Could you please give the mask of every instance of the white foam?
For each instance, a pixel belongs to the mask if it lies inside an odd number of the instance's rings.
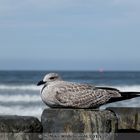
[[[36,91],[40,90],[40,87],[38,87],[35,85],[0,85],[0,90],[31,90]]]
[[[41,86],[39,87],[35,85],[31,84],[29,85],[0,85],[0,90],[24,90],[22,91],[26,90],[25,91],[29,90],[34,91],[38,91],[43,87]],[[120,86],[109,86],[112,87],[116,88],[122,91],[140,91],[140,85],[133,85],[131,86],[127,85],[124,85]]]
[[[36,102],[41,101],[40,94],[36,95],[0,95],[0,102]]]
[[[140,92],[140,85],[136,85],[130,86],[127,85],[123,86],[114,86],[114,88],[116,88],[120,90],[121,91],[127,91],[130,92],[128,91],[133,92]]]
[[[38,106],[32,107],[30,107],[26,108],[22,106],[9,107],[1,106],[0,107],[0,115],[14,115],[29,116],[35,116],[39,118],[40,120],[40,117],[42,113],[42,112],[44,109],[44,107],[42,106],[36,107]]]

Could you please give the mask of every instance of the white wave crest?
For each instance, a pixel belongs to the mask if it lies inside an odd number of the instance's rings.
[[[42,112],[45,107],[42,106],[41,108],[40,106],[38,107],[39,106],[24,108],[26,107],[20,106],[11,107],[9,106],[10,107],[0,106],[0,115],[14,115],[29,116],[35,116],[39,118],[40,120],[40,117],[42,113]]]
[[[114,86],[114,88],[116,88],[120,90],[121,91],[135,92],[140,92],[140,85],[135,85],[131,86],[125,85],[127,86]]]
[[[39,102],[40,101],[41,103],[41,99],[40,94],[36,95],[0,95],[0,102]]]
[[[24,90],[22,91],[26,90],[25,91],[29,90],[30,91],[41,91],[39,90],[43,87],[38,87],[38,86],[31,84],[33,85],[0,85],[0,90]],[[127,85],[122,85],[118,86],[110,86],[108,87],[113,87],[118,89],[122,91],[137,91],[138,92],[139,91],[140,93],[140,85],[129,85],[131,86]]]
[[[35,85],[0,85],[0,90],[29,90],[36,91],[40,90],[40,87],[38,87]]]

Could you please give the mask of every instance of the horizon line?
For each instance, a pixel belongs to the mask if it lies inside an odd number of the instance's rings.
[[[48,70],[46,69],[47,70],[43,69],[0,69],[0,73],[2,71],[55,71],[53,72],[57,71],[61,71],[64,72],[62,71],[67,72],[98,72],[102,73],[107,72],[140,72],[140,70],[102,70],[102,72],[99,68],[99,70],[95,69],[97,70],[82,70],[84,69],[79,70],[69,69],[71,70],[63,69],[51,69],[53,70],[49,69]]]

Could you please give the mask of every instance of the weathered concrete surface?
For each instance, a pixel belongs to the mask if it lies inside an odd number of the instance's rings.
[[[41,131],[42,133],[42,126],[38,119],[34,117],[20,116],[0,116],[0,140],[40,140],[42,136]]]
[[[118,119],[118,131],[127,132],[127,131],[129,132],[133,132],[140,131],[140,108],[126,108],[126,107],[124,108],[120,107],[122,108],[115,107],[117,108],[109,108],[107,109],[113,111],[116,115]]]
[[[108,110],[102,111],[90,109],[45,109],[42,115],[42,119],[41,117],[43,128],[43,140],[54,140],[54,139],[58,140],[62,140],[63,138],[73,140],[95,140],[96,137],[96,140],[113,140],[114,138],[114,133],[116,129],[116,126],[117,122],[115,114]]]

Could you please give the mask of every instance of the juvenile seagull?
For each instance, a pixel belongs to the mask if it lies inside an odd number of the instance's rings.
[[[50,73],[43,77],[45,78],[36,85],[40,86],[38,85],[44,85],[41,91],[41,97],[45,104],[51,107],[60,107],[83,108],[95,108],[100,106],[101,105],[108,103],[124,100],[129,99],[140,96],[140,93],[138,92],[121,92],[118,90],[113,88],[103,87],[97,87],[93,85],[87,84],[82,84],[71,82],[63,81],[61,77],[56,73]]]

